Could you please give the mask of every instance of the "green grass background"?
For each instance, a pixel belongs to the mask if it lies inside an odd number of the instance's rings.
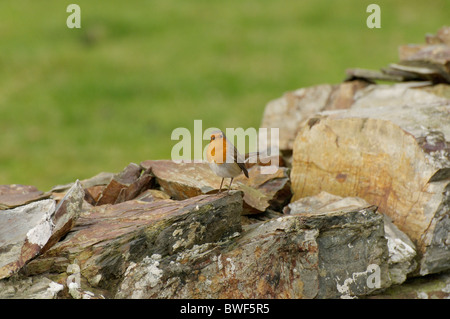
[[[118,172],[129,163],[150,159],[170,158],[171,147],[177,142],[170,140],[172,130],[179,126],[193,129],[194,118],[203,120],[203,127],[258,127],[267,102],[292,89],[324,83],[338,83],[345,77],[345,68],[358,67],[378,69],[398,60],[397,47],[401,44],[424,42],[425,33],[435,33],[442,25],[449,24],[450,0],[359,1],[339,0],[272,1],[264,0],[126,1],[50,0],[44,1],[6,0],[0,2],[0,184],[29,184],[46,191],[52,186],[90,177],[102,171]],[[374,2],[381,6],[381,29],[368,29],[366,7]],[[81,6],[81,29],[68,29],[66,8],[71,2]]]

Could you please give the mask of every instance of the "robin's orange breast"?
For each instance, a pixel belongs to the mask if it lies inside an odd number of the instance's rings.
[[[226,162],[226,158],[227,146],[226,140],[222,138],[223,139],[219,139],[211,140],[211,141],[208,146],[207,151],[207,161],[211,163],[222,164]]]

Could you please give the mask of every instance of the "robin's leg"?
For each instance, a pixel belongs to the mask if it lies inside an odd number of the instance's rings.
[[[228,194],[229,192],[230,191],[233,180],[233,178],[231,178],[230,184],[228,190]]]
[[[219,193],[220,192],[221,192],[222,187],[224,179],[223,177],[220,185]]]

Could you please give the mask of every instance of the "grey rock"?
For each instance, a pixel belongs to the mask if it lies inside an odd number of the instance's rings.
[[[57,206],[55,200],[49,199],[33,202],[27,205],[21,206],[10,210],[0,211],[0,279],[8,277],[20,270],[28,261],[47,250],[53,245],[72,228],[81,211],[81,206],[83,201],[84,193],[78,180],[69,190],[63,199],[59,202]]]
[[[82,180],[80,182],[83,188],[88,188],[100,185],[107,185],[115,175],[114,173],[106,172],[102,172],[90,178]],[[64,193],[68,191],[75,183],[76,182],[72,182],[67,184],[54,186],[50,191],[52,193]]]
[[[388,254],[382,216],[376,213],[374,208],[369,208],[345,212],[318,213],[286,216],[247,226],[241,234],[237,233],[221,241],[197,245],[172,255],[150,254],[128,266],[115,298],[339,298],[351,298],[368,294],[390,286],[387,260]]]
[[[400,284],[404,282],[409,274],[416,269],[417,263],[414,258],[416,257],[416,250],[414,245],[407,235],[402,232],[393,224],[391,219],[387,215],[383,215],[384,223],[384,236],[387,240],[387,247],[389,254],[388,262],[391,284]],[[341,211],[346,211],[362,209],[372,206],[360,197],[342,197],[330,194],[323,191],[317,195],[303,198],[291,203],[285,208],[285,212],[291,214],[305,214],[314,212],[319,213]]]
[[[415,246],[408,236],[401,231],[393,224],[391,219],[386,215],[384,215],[384,223],[385,237],[387,238],[387,242],[389,254],[389,272],[392,284],[401,284],[406,280],[408,275],[415,270],[418,264],[415,259],[417,253],[416,252]]]
[[[214,195],[203,195],[180,201],[165,199],[150,202],[131,200],[113,205],[92,206],[87,211],[83,211],[75,226],[65,239],[60,241],[43,254],[28,263],[23,272],[25,276],[48,275],[66,279],[73,275],[75,268],[83,280],[71,290],[67,287],[71,297],[82,298],[86,291],[102,290],[95,295],[113,296],[129,265],[147,255],[173,255],[196,245],[218,241],[223,237],[241,231],[240,218],[242,207],[242,192],[233,192]]]
[[[8,210],[0,211],[0,279],[10,276],[23,267],[25,263],[37,255],[45,245],[52,234],[53,227],[52,218],[55,211],[55,201],[50,199],[46,199]]]
[[[44,276],[22,277],[14,276],[0,281],[0,298],[5,299],[56,299],[62,290],[63,290],[64,286],[55,282]]]

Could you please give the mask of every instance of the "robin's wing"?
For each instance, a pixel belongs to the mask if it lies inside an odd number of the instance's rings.
[[[234,160],[242,170],[244,174],[248,179],[249,177],[248,172],[245,165],[245,160],[242,156],[237,150],[235,146],[233,146],[234,150]]]
[[[246,167],[245,164],[245,160],[243,156],[239,153],[234,145],[228,139],[222,131],[223,138],[226,140],[227,144],[233,147],[233,158],[234,162],[238,164],[238,165],[241,169],[246,177],[249,178],[248,172]],[[228,158],[228,154],[227,152],[227,156]]]

